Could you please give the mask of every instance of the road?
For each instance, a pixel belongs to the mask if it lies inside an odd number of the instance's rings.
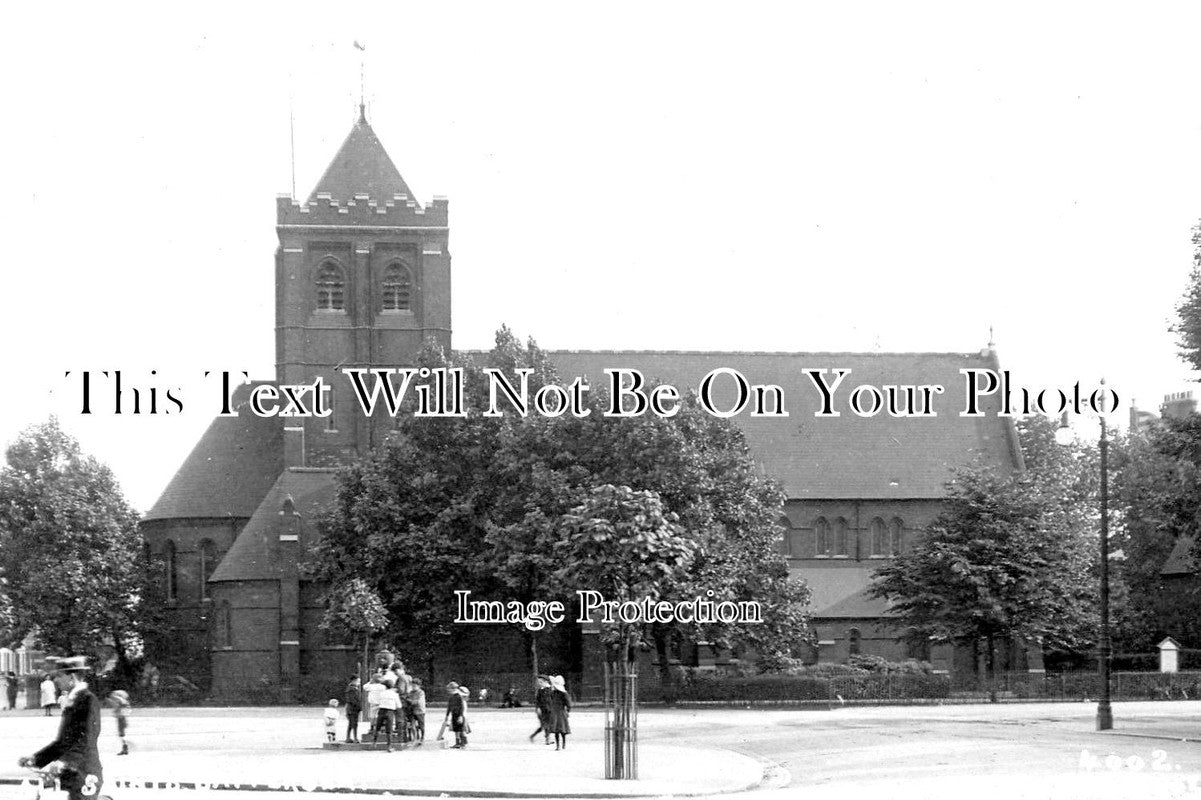
[[[1115,703],[1116,731],[1101,733],[1094,731],[1094,703],[910,707],[853,707],[829,711],[742,711],[712,712],[666,711],[643,719],[644,739],[732,749],[782,766],[792,779],[785,790],[758,792],[754,796],[856,797],[862,795],[912,797],[952,796],[1005,797],[1191,797],[1201,800],[1201,742],[1168,741],[1144,736],[1164,731],[1201,739],[1201,703]]]
[[[768,780],[755,790],[723,797],[763,800],[872,797],[1036,798],[1201,798],[1201,742],[1146,738],[1132,734],[1165,734],[1201,740],[1201,702],[1114,704],[1115,732],[1094,731],[1094,705],[1086,703],[900,707],[846,707],[828,711],[784,709],[642,709],[638,732],[646,754],[674,754],[684,763],[689,754],[731,751],[756,759],[767,768]],[[338,764],[318,750],[320,708],[234,709],[138,709],[133,730],[134,754],[127,760],[113,757],[117,744],[110,730],[102,741],[107,770],[129,765],[161,774],[230,772],[242,769],[265,771]],[[476,709],[473,718],[478,743],[455,764],[466,768],[522,762],[551,772],[542,789],[552,791],[568,761],[525,740],[533,722],[529,710]],[[26,715],[0,715],[0,762],[8,764],[52,736],[58,720]],[[570,756],[578,773],[593,775],[600,769],[603,717],[599,710],[579,709],[573,714]],[[118,800],[196,800],[195,791],[113,791]],[[441,764],[445,753],[396,755],[408,769]],[[271,800],[276,794],[221,791],[216,800]],[[363,767],[377,764],[375,754],[361,754]],[[11,787],[4,787],[0,797],[16,797]],[[495,785],[503,791],[527,781]],[[346,795],[313,794],[315,800]]]

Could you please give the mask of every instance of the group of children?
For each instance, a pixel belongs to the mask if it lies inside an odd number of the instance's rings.
[[[412,741],[419,745],[425,740],[425,693],[420,679],[408,676],[402,663],[398,661],[379,667],[365,685],[360,683],[357,675],[352,677],[345,690],[345,700],[347,727],[345,743],[359,742],[358,725],[364,702],[366,706],[365,720],[369,723],[368,735],[377,743],[381,732],[385,734],[388,751],[393,751],[392,740],[394,731],[399,734],[402,742]],[[335,742],[339,702],[336,698],[330,700],[324,716],[327,741]]]
[[[426,699],[421,680],[407,675],[401,662],[377,669],[366,684],[360,685],[358,677],[354,675],[346,688],[345,701],[347,724],[346,743],[359,742],[358,724],[364,696],[367,708],[366,717],[371,726],[367,734],[377,743],[381,732],[385,733],[388,752],[393,752],[392,741],[393,730],[399,728],[402,742],[412,741],[419,747],[425,739],[425,711]],[[556,750],[565,749],[570,731],[569,716],[572,704],[562,676],[538,676],[539,689],[534,699],[540,727],[529,737],[532,742],[539,732],[545,735],[545,743],[549,745],[553,733]],[[467,717],[469,689],[451,681],[446,687],[448,696],[446,715],[437,738],[442,741],[447,727],[454,733],[455,742],[450,749],[463,749],[468,745],[467,735],[471,730]],[[339,700],[331,698],[323,715],[327,741],[335,743]]]

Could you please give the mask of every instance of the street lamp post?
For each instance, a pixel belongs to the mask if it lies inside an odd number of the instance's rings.
[[[1108,449],[1107,424],[1104,416],[1100,416],[1101,432],[1099,444],[1100,456],[1100,603],[1100,622],[1099,675],[1101,686],[1101,694],[1097,711],[1097,730],[1110,730],[1113,726],[1111,699],[1110,663],[1111,649],[1109,611],[1109,553],[1108,508],[1108,467],[1107,463]]]
[[[1099,442],[1100,464],[1100,629],[1098,653],[1098,674],[1100,685],[1100,699],[1098,704],[1096,722],[1097,730],[1110,730],[1113,726],[1111,699],[1111,678],[1110,671],[1111,647],[1109,609],[1109,536],[1108,513],[1108,432],[1106,417],[1102,412],[1099,416],[1101,429]],[[1071,434],[1068,428],[1068,415],[1065,411],[1056,438],[1062,445],[1070,442]]]

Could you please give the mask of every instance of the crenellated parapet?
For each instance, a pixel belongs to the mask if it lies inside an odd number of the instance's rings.
[[[348,200],[335,199],[327,193],[318,193],[308,202],[299,202],[286,195],[277,196],[277,225],[425,227],[446,227],[448,223],[448,199],[435,196],[430,204],[424,207],[415,200],[403,194],[394,194],[390,200],[380,200],[361,193]]]

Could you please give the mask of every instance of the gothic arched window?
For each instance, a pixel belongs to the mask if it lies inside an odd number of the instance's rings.
[[[871,548],[871,556],[876,557],[882,557],[890,554],[889,532],[887,527],[883,520],[877,517],[873,519],[870,526]]]
[[[861,631],[857,628],[851,628],[848,635],[849,651],[849,655],[859,655],[861,651]]]
[[[782,529],[779,548],[781,554],[788,556],[793,555],[793,548],[791,524],[788,517],[784,516],[779,519],[777,524]]]
[[[166,596],[168,600],[177,600],[178,582],[177,559],[176,546],[173,540],[168,539],[165,546],[165,564]]]
[[[402,263],[394,262],[387,267],[384,274],[382,284],[382,311],[406,311],[411,309],[412,285],[412,278],[408,267]]]
[[[209,598],[208,580],[216,566],[217,560],[216,544],[211,539],[203,539],[200,545],[200,599],[204,600]]]
[[[815,535],[815,554],[819,557],[828,557],[831,553],[831,545],[830,526],[827,520],[823,517],[819,517],[814,523]]]
[[[835,532],[835,555],[845,557],[850,556],[850,539],[847,520],[841,517],[836,520],[834,528]]]
[[[890,521],[889,528],[889,555],[900,555],[903,545],[903,522],[899,517],[895,517]]]
[[[346,283],[343,271],[337,264],[331,261],[326,261],[320,266],[316,277],[317,309],[324,311],[343,311],[345,307],[345,295]]]

